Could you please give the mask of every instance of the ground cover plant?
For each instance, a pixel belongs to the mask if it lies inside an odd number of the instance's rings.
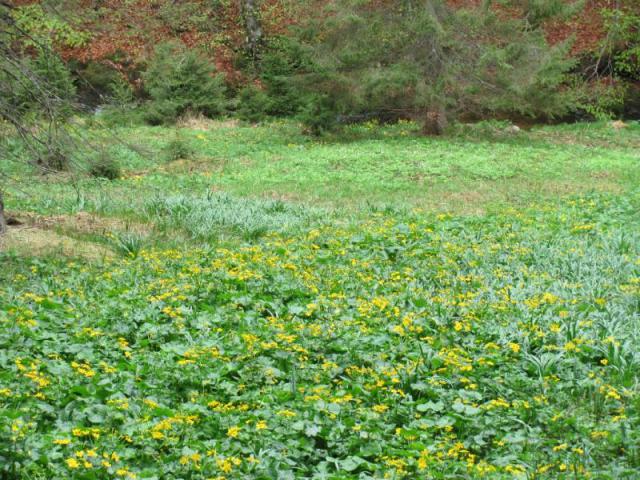
[[[538,198],[555,198],[559,194],[599,191],[620,192],[640,183],[640,165],[638,161],[640,126],[632,121],[619,131],[606,122],[535,128],[515,135],[507,133],[508,123],[490,123],[459,127],[458,134],[442,138],[419,137],[420,126],[409,121],[387,127],[371,123],[351,126],[338,137],[314,139],[301,134],[299,125],[292,122],[274,122],[256,126],[216,121],[184,126],[179,132],[163,127],[124,127],[108,129],[95,125],[88,125],[86,135],[101,139],[117,138],[122,140],[109,148],[109,156],[121,166],[121,178],[113,183],[77,177],[81,190],[80,203],[76,192],[63,182],[37,177],[18,184],[8,182],[6,193],[16,208],[50,214],[67,214],[84,209],[109,216],[137,216],[147,220],[144,204],[159,196],[192,194],[206,197],[208,192],[220,190],[236,195],[279,199],[327,207],[356,209],[368,205],[416,206],[436,211],[478,213],[514,204],[524,204]],[[189,158],[167,157],[167,148],[174,144],[176,137]],[[7,165],[6,172],[16,179],[29,174],[27,166]],[[15,156],[26,154],[18,147],[14,147]]]
[[[451,138],[434,140],[414,137],[412,125],[354,127],[348,139],[309,140],[295,134],[296,125],[277,123],[266,128],[217,123],[180,132],[193,149],[193,158],[167,161],[161,152],[176,135],[165,127],[124,129],[109,154],[121,167],[120,179],[34,176],[23,163],[10,163],[12,177],[28,179],[8,189],[8,214],[25,223],[8,234],[49,231],[96,251],[43,252],[16,244],[0,249],[0,478],[83,479],[375,479],[452,478],[634,479],[640,468],[640,353],[640,201],[636,123],[618,130],[607,124],[548,127],[514,135],[493,124],[463,129]],[[467,196],[473,207],[440,198],[448,191]],[[327,168],[339,163],[344,178]],[[555,191],[539,187],[558,181]],[[127,137],[140,143],[131,151]]]

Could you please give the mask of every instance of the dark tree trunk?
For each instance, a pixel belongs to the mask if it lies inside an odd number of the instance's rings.
[[[7,228],[7,223],[5,218],[4,209],[3,195],[1,191],[0,192],[0,235],[4,234],[6,232]]]
[[[440,106],[427,110],[425,115],[423,127],[422,131],[424,135],[442,135],[448,126],[448,120],[445,108]]]
[[[247,52],[254,63],[257,66],[259,58],[260,50],[263,39],[263,34],[259,12],[259,0],[241,0],[242,12],[245,27],[246,37],[246,48]]]

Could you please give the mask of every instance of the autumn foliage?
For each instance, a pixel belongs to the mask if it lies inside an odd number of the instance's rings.
[[[147,60],[157,44],[167,41],[179,40],[189,47],[198,47],[214,60],[218,71],[225,72],[231,80],[239,75],[236,60],[241,51],[245,37],[239,1],[217,1],[189,0],[179,3],[168,0],[106,0],[102,3],[91,0],[66,0],[57,3],[56,12],[80,29],[90,32],[90,39],[81,46],[63,48],[63,57],[85,63],[93,61],[105,62],[118,69],[125,70]],[[573,54],[595,52],[606,34],[601,10],[615,7],[615,0],[587,0],[583,12],[568,20],[552,22],[546,28],[550,42],[555,43],[574,37]],[[293,2],[289,0],[265,0],[260,3],[262,26],[267,37],[286,32],[288,27],[306,13],[315,11],[329,0],[309,2]],[[477,5],[480,0],[449,0],[450,4],[461,7]],[[46,0],[16,0],[15,4],[19,6],[46,3]]]

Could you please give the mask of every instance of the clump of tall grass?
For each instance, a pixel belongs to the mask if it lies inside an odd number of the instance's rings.
[[[219,192],[212,192],[205,196],[195,197],[180,195],[153,198],[144,205],[143,210],[150,220],[163,230],[180,229],[197,239],[208,240],[216,238],[223,233],[238,234],[248,240],[254,240],[270,232],[289,230],[306,224],[315,219],[321,218],[323,214],[320,210],[271,199],[246,199]]]

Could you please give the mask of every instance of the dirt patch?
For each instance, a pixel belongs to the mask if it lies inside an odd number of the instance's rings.
[[[227,128],[234,128],[238,126],[240,122],[236,119],[220,120],[215,120],[209,119],[201,115],[188,115],[179,119],[175,125],[179,128],[185,128],[194,130],[205,131]]]
[[[0,237],[0,251],[11,251],[21,255],[32,256],[60,255],[72,258],[82,258],[95,261],[113,257],[115,253],[101,245],[76,239],[45,229],[29,226],[10,227],[6,235]]]
[[[488,201],[487,195],[480,191],[462,191],[442,194],[439,200],[438,210],[445,211],[452,211],[465,215],[483,215],[487,212],[484,208]]]
[[[585,185],[573,182],[553,181],[547,181],[542,185],[541,189],[543,193],[558,197],[565,197],[569,195],[578,195],[592,190],[609,193],[620,193],[624,190],[619,184],[613,181],[607,181],[612,179],[606,176],[601,177],[590,175],[594,178],[598,179],[600,181]]]
[[[540,130],[529,132],[530,139],[538,141],[546,141],[553,144],[560,145],[573,145],[595,148],[612,148],[635,149],[640,148],[640,141],[632,136],[621,134],[630,126],[621,122],[617,123],[610,123],[608,129],[593,134],[589,136],[579,132],[567,132],[548,130]]]
[[[159,170],[168,173],[186,174],[191,173],[197,173],[212,174],[221,172],[224,168],[226,162],[222,159],[219,160],[211,158],[198,158],[200,159],[181,160],[177,160],[160,167]]]
[[[589,174],[590,177],[595,179],[602,180],[607,180],[616,179],[617,175],[613,172],[607,171],[597,171]]]
[[[265,199],[274,200],[281,201],[287,203],[303,203],[303,198],[297,195],[290,193],[283,192],[272,190],[274,191],[267,191],[258,197],[267,198]]]
[[[37,228],[43,230],[48,230],[67,231],[82,234],[103,235],[110,232],[117,231],[132,231],[140,233],[148,233],[151,229],[149,225],[131,223],[120,219],[101,217],[85,212],[80,212],[74,215],[62,215],[48,216],[29,213],[15,214],[11,216],[27,227]]]

